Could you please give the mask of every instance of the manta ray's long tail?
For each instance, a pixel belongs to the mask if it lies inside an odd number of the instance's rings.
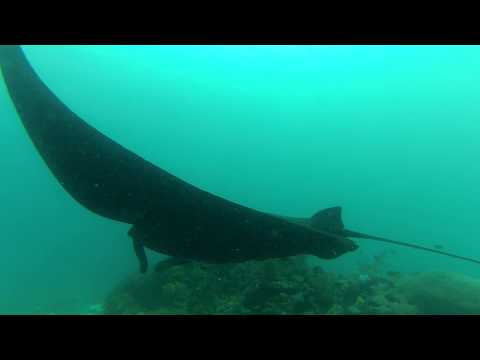
[[[294,219],[294,221],[299,221],[316,229],[329,232],[340,236],[356,238],[373,240],[406,247],[438,254],[465,261],[480,264],[480,260],[472,258],[461,256],[447,252],[431,248],[405,242],[397,241],[354,231],[345,228],[342,218],[342,208],[339,206],[324,209],[318,212],[308,219]]]
[[[373,240],[388,243],[420,250],[434,253],[466,261],[475,263],[480,265],[480,260],[472,258],[461,256],[447,252],[439,250],[418,245],[399,241],[392,240],[380,237],[373,236],[349,230],[344,229],[343,232],[345,236],[349,237]]]

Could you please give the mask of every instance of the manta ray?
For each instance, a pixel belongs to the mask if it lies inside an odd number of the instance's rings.
[[[334,259],[359,248],[351,238],[376,240],[432,252],[476,263],[480,261],[429,248],[360,233],[346,229],[342,220],[342,210],[339,206],[321,210],[308,218],[296,218],[267,213],[250,208],[215,195],[186,182],[142,158],[100,132],[78,116],[55,95],[36,73],[19,45],[0,45],[0,67],[9,94],[20,119],[36,149],[59,183],[71,197],[91,212],[109,219],[132,225],[128,233],[132,240],[134,251],[139,261],[141,274],[149,269],[145,248],[169,256],[168,264],[176,265],[191,261],[210,263],[230,263],[305,255],[313,255],[323,259]]]

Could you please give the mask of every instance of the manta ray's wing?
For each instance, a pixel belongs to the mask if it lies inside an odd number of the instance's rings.
[[[111,219],[127,223],[134,223],[145,216],[146,211],[152,210],[160,199],[164,204],[171,199],[180,199],[179,192],[199,191],[190,185],[150,163],[120,145],[98,131],[76,115],[44,84],[29,63],[20,46],[0,45],[0,65],[7,88],[23,124],[39,153],[55,176],[68,193],[81,204],[95,213]]]

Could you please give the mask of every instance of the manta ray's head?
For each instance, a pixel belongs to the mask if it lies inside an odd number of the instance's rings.
[[[325,235],[321,242],[316,242],[312,251],[313,255],[317,256],[324,259],[334,259],[339,257],[349,252],[357,250],[359,246],[355,242],[350,239],[346,237],[342,237],[334,236],[330,237]]]
[[[354,241],[346,237],[344,237],[337,240],[334,247],[335,254],[334,257],[338,257],[346,253],[351,252],[352,252],[358,249],[359,247]]]

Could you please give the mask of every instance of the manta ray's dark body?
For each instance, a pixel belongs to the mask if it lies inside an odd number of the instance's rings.
[[[104,217],[133,225],[129,233],[134,240],[135,249],[142,262],[142,271],[146,268],[143,246],[168,255],[208,262],[232,262],[290,256],[301,254],[313,254],[323,258],[335,258],[357,247],[351,240],[289,221],[277,216],[271,215],[242,206],[201,190],[159,168],[128,150],[101,133],[81,119],[56,97],[38,76],[27,60],[20,46],[1,46],[0,63],[7,88],[19,115],[34,145],[54,175],[69,194],[86,208]]]
[[[231,262],[284,257],[303,254],[310,254],[327,259],[333,259],[358,248],[348,237],[376,238],[344,229],[339,207],[324,210],[319,212],[311,218],[297,219],[273,215],[245,207],[199,189],[187,183],[138,156],[101,133],[80,118],[65,105],[42,81],[31,66],[20,47],[3,45],[0,49],[0,65],[8,91],[23,124],[35,146],[49,168],[64,188],[75,200],[94,213],[116,221],[132,224],[129,233],[133,240],[135,251],[140,261],[142,272],[146,271],[148,265],[143,247],[178,258],[214,263]]]

